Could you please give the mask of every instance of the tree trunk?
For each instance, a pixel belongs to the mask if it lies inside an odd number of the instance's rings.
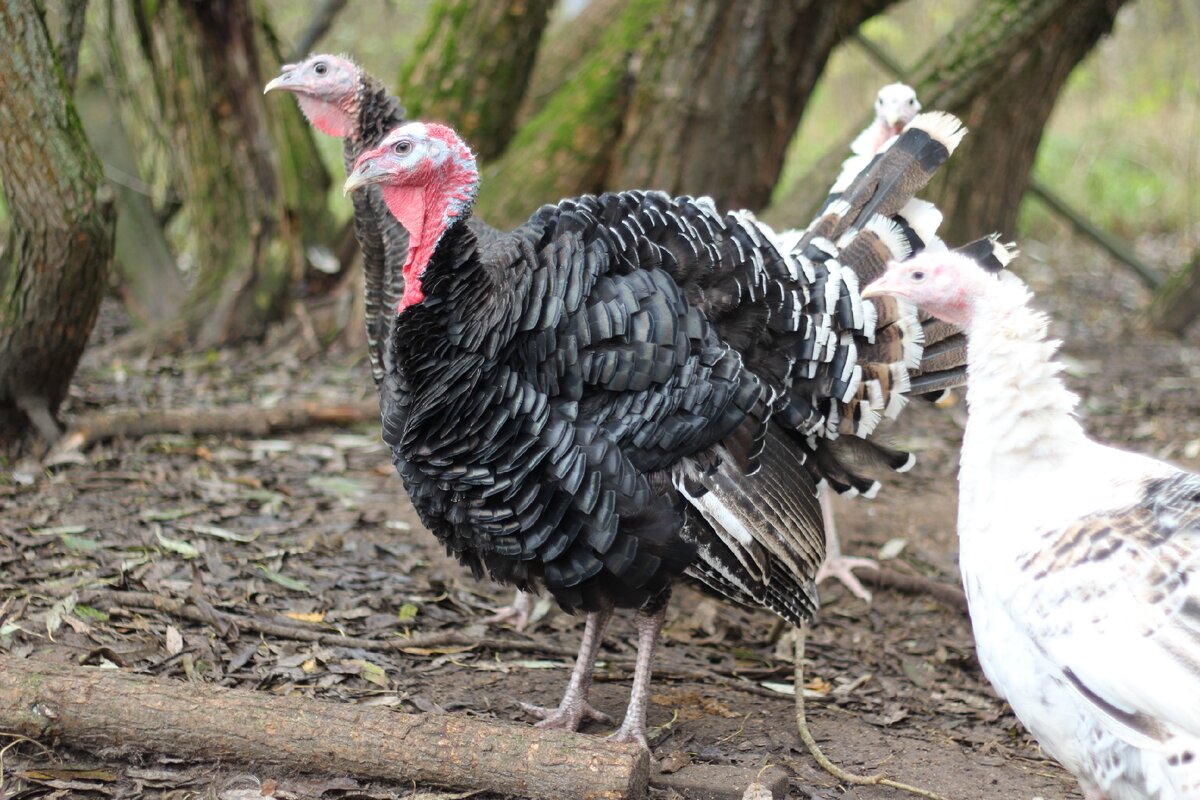
[[[397,87],[411,118],[444,121],[454,126],[485,162],[496,157],[505,149],[515,130],[516,109],[522,101],[553,0],[438,0],[429,12],[427,25],[413,56],[401,70]]]
[[[892,0],[854,0],[837,4],[798,0],[782,3],[752,0],[734,5],[718,0],[629,0],[592,50],[579,60],[572,73],[519,132],[501,160],[485,170],[479,209],[495,224],[512,224],[524,219],[539,204],[575,194],[611,189],[651,187],[674,193],[709,194],[719,206],[761,208],[768,200],[799,118],[833,47],[864,20],[889,5]]]
[[[1047,120],[1071,71],[1112,28],[1116,13],[1126,0],[988,0],[972,15],[970,26],[958,32],[948,51],[959,58],[938,57],[938,50],[919,70],[918,97],[931,99],[928,108],[945,108],[957,114],[972,131],[922,196],[938,204],[945,216],[942,237],[960,243],[995,230],[1009,236],[1015,233],[1017,216]],[[938,87],[948,81],[954,89],[940,92]]]
[[[886,7],[889,0],[861,0],[837,3],[760,0],[730,3],[719,0],[694,0],[675,4],[650,32],[651,47],[644,51],[607,183],[610,188],[655,187],[673,194],[711,194],[719,208],[764,208],[778,179],[786,152],[812,91],[832,51],[843,35]]]
[[[629,0],[618,17],[612,20],[593,49],[584,54],[561,87],[546,102],[541,111],[518,130],[501,160],[483,166],[482,181],[476,207],[479,214],[492,224],[502,227],[520,224],[540,205],[563,197],[603,190],[610,164],[612,150],[620,132],[629,97],[632,66],[656,18],[667,10],[668,0]]]
[[[578,15],[569,19],[552,16],[538,50],[526,92],[515,118],[518,129],[542,110],[550,98],[567,82],[585,54],[592,52],[598,45],[611,21],[619,17],[630,0],[589,0]]]
[[[60,432],[53,416],[62,402],[96,317],[112,252],[114,216],[111,194],[103,185],[102,171],[73,107],[44,22],[42,6],[34,0],[10,0],[0,6],[0,52],[5,53],[6,68],[0,71],[0,176],[11,221],[6,248],[0,256],[0,448],[13,452],[28,444],[31,423],[44,438],[54,440]]]
[[[941,232],[948,241],[965,241],[994,230],[1011,235],[1046,121],[1069,72],[1110,28],[1121,0],[981,0],[958,27],[928,50],[913,76],[899,76],[914,86],[925,110],[945,110],[960,116],[971,132],[921,196],[939,204],[946,216]],[[849,151],[848,143],[829,153],[764,215],[768,222],[779,227],[805,225],[820,205]],[[870,120],[869,109],[863,108],[863,126]]]
[[[132,0],[143,52],[149,63],[173,150],[171,164],[184,206],[197,273],[185,307],[190,332],[201,347],[263,335],[268,324],[284,315],[290,290],[304,270],[306,222],[322,221],[329,178],[316,156],[315,147],[293,104],[275,103],[268,115],[261,94],[264,73],[273,72],[274,63],[259,65],[264,53],[271,63],[270,48],[263,48],[262,11],[249,0],[208,3],[195,0],[167,0],[160,3]]]
[[[1197,253],[1190,263],[1171,276],[1155,294],[1147,312],[1147,316],[1152,327],[1181,337],[1200,315],[1200,253]]]

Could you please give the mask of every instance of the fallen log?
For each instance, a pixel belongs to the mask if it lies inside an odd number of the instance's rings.
[[[218,407],[102,412],[79,418],[56,445],[56,451],[77,450],[98,442],[121,437],[137,437],[167,433],[196,435],[213,434],[235,434],[260,436],[316,426],[344,426],[362,422],[374,422],[379,420],[379,400],[373,399],[339,404],[323,404],[315,402],[291,403],[268,408],[245,404]]]
[[[442,714],[416,714],[147,677],[119,670],[71,666],[0,655],[0,729],[44,743],[56,742],[90,751],[139,753],[154,752],[187,759],[228,762],[308,773],[350,774],[360,778],[486,790],[532,798],[588,798],[620,800],[644,797],[649,773],[649,754],[636,745],[612,743],[598,737]]]

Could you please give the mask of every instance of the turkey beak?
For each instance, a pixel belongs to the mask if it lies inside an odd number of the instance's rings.
[[[867,285],[861,292],[861,298],[865,299],[892,296],[903,295],[899,290],[899,282],[894,271],[890,269],[874,281]]]
[[[343,196],[362,187],[381,182],[387,173],[377,160],[372,158],[360,161],[344,183],[343,190]]]
[[[279,89],[289,90],[292,88],[289,84],[294,76],[295,70],[300,66],[297,64],[286,64],[281,67],[281,74],[267,83],[264,89],[264,96],[274,90]]]

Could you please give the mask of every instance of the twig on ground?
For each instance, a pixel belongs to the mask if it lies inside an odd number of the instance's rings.
[[[796,724],[801,738],[812,756],[823,769],[841,782],[858,785],[880,785],[893,788],[932,800],[945,800],[947,799],[931,791],[896,781],[879,774],[864,776],[848,772],[834,764],[823,754],[812,735],[806,720],[804,693],[803,663],[807,630],[807,626],[801,626],[796,628],[793,674]]]
[[[141,608],[150,609],[203,624],[213,625],[223,634],[240,629],[289,640],[313,642],[327,646],[356,648],[373,652],[394,652],[411,654],[416,651],[441,647],[478,647],[574,658],[577,650],[551,644],[512,638],[470,636],[455,630],[400,638],[374,639],[347,636],[304,628],[294,625],[220,611],[205,602],[195,602],[143,592],[98,589],[81,593],[80,601],[108,610],[119,608],[127,610]],[[780,693],[746,680],[726,675],[707,668],[682,665],[658,664],[654,671],[662,678],[704,681],[742,692],[780,700]],[[601,659],[608,663],[631,667],[635,662],[634,656],[606,655]]]
[[[162,433],[263,435],[318,426],[343,426],[363,422],[379,421],[379,401],[371,399],[338,404],[326,404],[315,402],[291,403],[268,408],[245,404],[220,407],[103,412],[81,417],[61,439],[55,449],[56,454],[82,449],[97,442],[120,437],[138,437]]]
[[[909,594],[928,596],[959,609],[964,613],[968,612],[965,594],[959,587],[954,585],[920,575],[904,573],[888,567],[881,565],[877,571],[864,577],[864,582],[871,584],[875,587],[886,587]]]

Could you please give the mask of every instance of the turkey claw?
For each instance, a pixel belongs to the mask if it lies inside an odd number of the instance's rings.
[[[872,600],[872,593],[864,587],[852,570],[859,568],[870,569],[878,571],[879,567],[878,563],[873,559],[842,556],[838,555],[827,559],[821,566],[816,577],[818,584],[828,578],[835,578],[853,594],[860,599],[869,604]]]
[[[612,724],[613,720],[610,716],[596,709],[588,701],[580,700],[571,702],[565,701],[556,708],[547,708],[523,702],[519,703],[520,708],[526,713],[541,719],[535,726],[539,728],[577,731],[582,721],[588,719],[605,724]]]

